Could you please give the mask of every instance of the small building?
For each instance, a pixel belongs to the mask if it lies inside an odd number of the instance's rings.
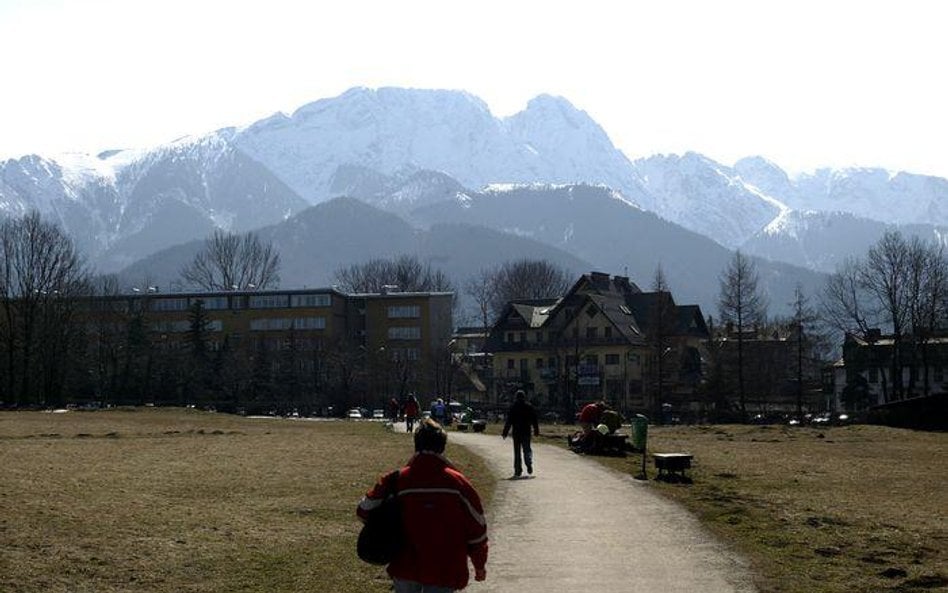
[[[897,341],[893,335],[884,335],[878,330],[871,330],[864,336],[846,334],[843,346],[843,358],[836,368],[833,405],[835,410],[857,412],[876,406],[916,397],[944,395],[948,392],[948,331],[922,337],[906,334]]]

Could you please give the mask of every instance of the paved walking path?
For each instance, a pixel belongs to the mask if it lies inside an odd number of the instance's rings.
[[[473,593],[556,593],[594,590],[604,593],[697,593],[754,592],[745,562],[705,532],[689,513],[651,491],[647,483],[604,467],[593,460],[549,444],[534,444],[534,477],[513,479],[512,444],[496,435],[450,431],[448,441],[468,448],[484,458],[499,480],[491,507],[487,509],[490,546],[487,581],[479,583],[473,581],[465,591]]]

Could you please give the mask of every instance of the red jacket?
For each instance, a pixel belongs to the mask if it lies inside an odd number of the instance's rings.
[[[459,590],[465,588],[469,580],[467,558],[470,557],[475,568],[484,568],[488,554],[488,542],[485,517],[479,496],[467,478],[456,469],[441,455],[423,451],[414,455],[407,465],[400,470],[397,485],[406,542],[398,556],[388,566],[387,571],[390,577]],[[364,520],[369,510],[378,505],[387,494],[383,475],[359,503],[356,514]]]
[[[583,407],[580,413],[579,420],[581,423],[588,424],[598,424],[599,420],[600,420],[603,408],[597,403],[590,403]]]
[[[409,399],[405,405],[404,412],[406,417],[411,418],[416,418],[419,413],[419,406],[417,401],[413,399]]]

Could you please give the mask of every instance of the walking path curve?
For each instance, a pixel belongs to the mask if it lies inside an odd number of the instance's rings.
[[[710,536],[687,511],[650,490],[648,484],[605,467],[588,458],[549,444],[533,444],[535,477],[513,479],[512,444],[495,435],[449,431],[449,442],[464,446],[484,458],[499,480],[491,507],[487,509],[490,546],[487,581],[471,583],[465,591],[473,593],[553,593],[592,590],[614,593],[749,593],[754,591],[746,564],[738,556]]]

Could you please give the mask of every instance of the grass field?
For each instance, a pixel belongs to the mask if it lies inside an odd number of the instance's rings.
[[[185,410],[143,409],[56,414],[36,412],[0,413],[0,590],[5,593],[42,592],[277,592],[284,591],[381,592],[390,590],[383,570],[360,562],[354,552],[359,525],[353,512],[360,497],[380,474],[405,462],[413,451],[409,435],[392,433],[376,422],[317,422],[243,418]],[[447,453],[472,479],[482,492],[494,488],[481,461],[450,445]]]
[[[775,593],[912,592],[948,590],[948,435],[871,426],[826,427],[728,426],[650,427],[649,444],[650,452],[687,452],[695,455],[690,485],[651,481],[650,485],[692,510],[715,533],[741,551],[753,564],[761,592]],[[640,473],[641,455],[631,455],[625,458],[589,457],[634,475]],[[565,445],[565,437],[574,427],[543,427],[546,440]],[[649,461],[649,478],[657,474]]]
[[[376,422],[318,422],[244,418],[186,410],[144,409],[55,414],[36,412],[0,413],[0,592],[246,592],[319,591],[347,593],[388,591],[384,572],[355,558],[355,503],[378,475],[408,459],[412,449],[408,435],[392,433]],[[866,426],[807,428],[740,426],[650,428],[650,450],[694,453],[693,485],[649,482],[650,486],[692,510],[714,532],[750,558],[762,593],[922,592],[948,589],[948,480],[947,435]],[[481,461],[449,443],[448,453],[488,498],[494,483]],[[632,474],[639,473],[640,456],[590,459]],[[569,427],[543,426],[541,440],[563,445]]]

